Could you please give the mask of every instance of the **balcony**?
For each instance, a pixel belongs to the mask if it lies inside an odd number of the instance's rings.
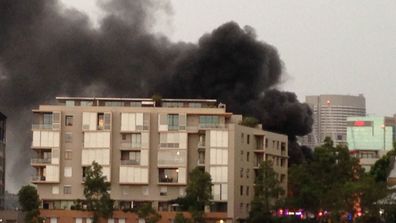
[[[31,164],[32,166],[37,165],[42,165],[51,164],[51,158],[32,158],[31,160]]]
[[[124,142],[123,142],[121,144],[121,149],[140,149],[141,147],[141,143]]]
[[[44,176],[32,176],[32,181],[35,182],[45,182],[46,181],[46,177]]]
[[[51,124],[32,124],[32,129],[35,130],[49,130],[53,129],[53,125]]]
[[[140,161],[138,160],[121,160],[121,165],[140,165]]]
[[[168,169],[161,168],[160,170],[159,168],[159,183],[178,183],[178,169],[174,168],[170,169],[166,168]]]

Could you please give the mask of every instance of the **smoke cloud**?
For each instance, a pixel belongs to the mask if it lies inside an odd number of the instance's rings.
[[[31,109],[40,104],[49,103],[58,95],[81,96],[128,97],[150,97],[157,92],[165,97],[184,98],[215,98],[226,104],[229,111],[255,116],[261,120],[265,129],[287,134],[294,141],[296,135],[303,135],[309,132],[312,124],[311,112],[307,106],[300,103],[292,93],[270,90],[277,86],[282,76],[282,64],[276,49],[272,46],[257,40],[253,28],[249,27],[242,28],[234,22],[223,24],[212,32],[202,36],[198,44],[184,43],[173,43],[163,36],[151,33],[149,29],[155,21],[153,14],[159,10],[169,12],[171,8],[168,2],[159,4],[148,0],[115,0],[107,2],[98,2],[106,14],[97,28],[93,28],[87,16],[79,11],[66,9],[57,0],[37,0],[33,1],[15,0],[0,0],[0,111],[8,115],[7,156],[7,189],[14,192],[23,184],[29,182],[32,170],[29,166],[30,161],[31,123]]]

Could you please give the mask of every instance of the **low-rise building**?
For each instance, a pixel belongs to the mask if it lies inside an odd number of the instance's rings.
[[[347,117],[347,137],[348,147],[352,154],[356,157],[360,159],[360,164],[368,171],[375,162],[393,148],[393,146],[395,139],[395,130],[396,124],[395,119],[390,117],[372,116],[367,116],[363,117]]]

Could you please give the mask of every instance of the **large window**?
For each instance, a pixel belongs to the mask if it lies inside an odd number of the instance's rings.
[[[177,114],[168,114],[168,129],[171,130],[178,130],[179,128],[179,115]]]
[[[199,117],[199,123],[203,125],[215,125],[219,124],[219,116],[207,115],[203,115]]]
[[[139,151],[121,151],[121,164],[124,165],[139,165],[140,163],[141,152]]]
[[[178,169],[176,168],[160,168],[159,171],[159,182],[162,183],[177,183],[178,181]]]

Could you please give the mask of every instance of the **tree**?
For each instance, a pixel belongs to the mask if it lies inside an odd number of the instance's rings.
[[[387,180],[387,178],[390,172],[393,167],[391,165],[391,161],[392,157],[395,157],[396,153],[396,148],[395,146],[396,144],[394,144],[394,148],[381,158],[378,160],[376,162],[372,168],[370,170],[370,174],[374,177],[377,182],[386,182]]]
[[[189,222],[188,219],[185,218],[183,214],[184,213],[179,212],[177,213],[176,214],[173,222],[176,223],[187,223]]]
[[[102,172],[102,168],[99,164],[94,161],[91,166],[87,169],[85,173],[84,186],[84,197],[85,195],[88,210],[94,211],[94,215],[93,222],[96,223],[101,216],[107,218],[112,216],[113,208],[114,201],[110,197],[109,191],[110,189],[110,183],[106,179]]]
[[[272,211],[276,202],[279,201],[279,197],[285,193],[284,189],[282,188],[277,176],[276,172],[273,170],[272,165],[269,161],[265,161],[260,164],[260,166],[255,182],[255,195],[251,206],[252,208],[249,214],[249,219],[248,221],[252,223],[271,222],[271,211]]]
[[[42,222],[42,220],[39,216],[40,214],[39,209],[40,203],[39,196],[35,187],[31,185],[25,185],[19,190],[18,195],[18,200],[22,209],[23,212],[25,212],[25,222],[28,223],[37,223]]]
[[[186,196],[175,200],[176,203],[180,204],[182,210],[188,211],[191,213],[193,222],[203,222],[203,217],[204,207],[210,205],[212,197],[212,185],[211,178],[210,174],[204,171],[198,167],[196,167],[190,172],[188,181],[186,189]]]
[[[161,218],[161,215],[156,212],[152,207],[150,203],[146,203],[144,204],[138,208],[137,213],[139,217],[145,220],[145,223],[154,223],[158,222]]]
[[[257,118],[248,116],[249,117],[243,117],[243,119],[240,123],[240,125],[242,125],[254,128],[259,124],[259,120]]]

